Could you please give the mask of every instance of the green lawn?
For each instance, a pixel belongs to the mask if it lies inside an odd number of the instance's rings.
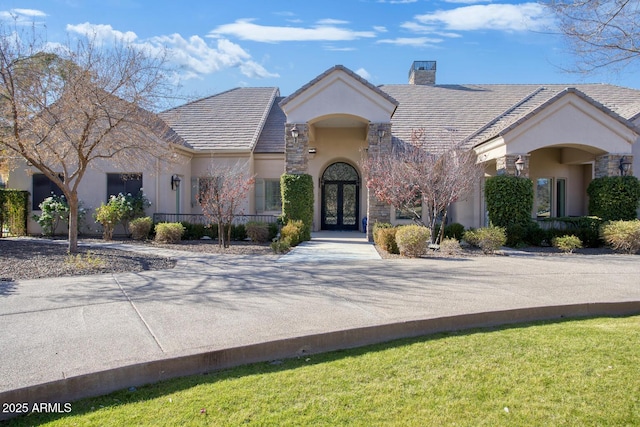
[[[203,425],[331,426],[354,425],[442,426],[446,425],[487,426],[504,425],[515,426],[640,426],[640,316],[619,318],[602,318],[521,325],[488,330],[478,330],[405,340],[353,350],[311,356],[307,358],[259,364],[166,382],[74,403],[71,415],[43,417],[34,415],[13,420],[11,425],[54,425],[58,426]]]

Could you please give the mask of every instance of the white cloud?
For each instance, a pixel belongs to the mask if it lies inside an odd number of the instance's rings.
[[[376,32],[385,33],[383,32],[388,32],[387,28],[383,26],[374,26],[373,28]]]
[[[66,26],[67,31],[83,35],[95,41],[96,43],[101,44],[117,42],[132,43],[137,39],[137,35],[133,32],[129,31],[127,32],[123,32],[113,29],[112,25],[96,24],[92,24],[88,22],[75,25],[69,24]]]
[[[317,24],[319,25],[326,26],[347,24],[350,22],[348,21],[333,19],[327,18],[329,19],[322,19],[317,21]]]
[[[0,11],[0,21],[11,21],[17,25],[22,26],[26,25],[39,24],[37,25],[44,23],[36,19],[38,18],[43,18],[47,16],[47,14],[39,10],[33,9],[15,8],[5,11]]]
[[[487,3],[491,1],[492,0],[443,0],[447,3],[467,4]]]
[[[328,45],[326,46],[324,46],[323,49],[328,51],[343,52],[347,52],[354,51],[357,49],[353,47],[339,47]]]
[[[248,40],[269,43],[274,43],[290,41],[349,41],[357,39],[375,37],[375,33],[371,31],[355,31],[330,25],[319,25],[312,28],[292,27],[270,26],[264,26],[253,23],[251,19],[241,19],[229,24],[224,24],[211,31],[209,37],[220,37],[224,35],[237,37],[242,40]]]
[[[443,39],[423,37],[419,37],[417,38],[406,38],[384,39],[379,40],[375,43],[390,44],[401,46],[424,47],[429,47],[435,46],[443,41]]]
[[[141,49],[159,53],[166,49],[168,61],[179,69],[179,77],[183,79],[199,78],[204,75],[230,68],[237,68],[246,76],[252,78],[264,78],[279,77],[279,75],[268,71],[261,65],[253,60],[250,54],[240,46],[224,38],[217,39],[213,48],[208,42],[199,36],[192,36],[186,39],[179,34],[158,36],[145,40],[139,40],[136,34],[132,32],[122,32],[114,29],[109,25],[98,25],[85,23],[77,25],[67,25],[68,31],[93,37],[97,43],[106,44],[117,42],[129,43]]]
[[[372,76],[371,75],[367,70],[363,68],[360,68],[354,72],[361,77],[366,80],[370,80]]]
[[[419,22],[426,25],[433,24],[444,25],[446,29],[462,31],[481,30],[521,31],[541,29],[550,26],[550,17],[543,5],[536,3],[523,3],[521,4],[496,4],[467,6],[450,10],[440,10],[432,13],[416,16],[415,19]]]

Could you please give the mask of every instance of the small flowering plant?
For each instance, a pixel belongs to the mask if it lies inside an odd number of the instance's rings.
[[[33,219],[39,224],[42,229],[42,233],[46,236],[53,236],[61,220],[68,223],[69,207],[64,195],[59,196],[51,192],[52,195],[43,200],[39,207],[42,212],[41,215],[33,215]]]
[[[107,204],[103,204],[95,210],[94,219],[103,226],[103,238],[106,240],[112,240],[114,229],[118,224],[122,223],[128,235],[129,233],[129,224],[131,220],[145,216],[145,208],[151,205],[147,198],[141,189],[135,197],[130,193],[124,194],[120,192],[117,196],[111,195]]]

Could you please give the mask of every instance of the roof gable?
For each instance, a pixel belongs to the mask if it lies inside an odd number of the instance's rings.
[[[372,122],[388,122],[399,104],[396,100],[380,89],[372,85],[364,79],[342,65],[336,65],[308,83],[293,94],[280,102],[280,106],[287,116],[287,121],[293,123],[309,122],[316,118],[335,115],[347,115],[359,117]]]

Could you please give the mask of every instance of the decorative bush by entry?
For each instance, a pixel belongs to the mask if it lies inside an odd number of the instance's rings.
[[[313,219],[313,208],[314,204],[313,185],[313,180],[311,175],[305,174],[298,175],[288,174],[281,175],[281,190],[283,215],[286,223],[292,220],[301,220],[304,224],[300,238],[303,242],[311,239],[311,230]]]
[[[564,236],[552,238],[552,242],[553,246],[566,253],[572,253],[576,249],[582,248],[582,242],[577,236],[573,235],[564,235]]]
[[[485,253],[492,253],[494,252],[506,244],[506,233],[504,228],[492,226],[490,227],[481,228],[473,230],[469,230],[465,232],[463,237],[465,241],[472,245],[480,248]]]
[[[386,223],[378,222],[376,221],[373,225],[372,229],[372,233],[375,246],[376,245],[381,246],[381,245],[378,240],[378,230],[380,229],[391,228],[395,227],[390,223]]]
[[[601,235],[606,244],[612,247],[614,250],[631,254],[637,253],[640,249],[640,220],[636,219],[631,221],[615,221],[605,224],[601,227]]]
[[[165,223],[156,223],[155,230],[155,241],[163,243],[178,243],[181,239],[182,235],[185,230],[184,226],[180,222],[172,223]]]
[[[297,246],[302,241],[302,235],[304,228],[304,224],[302,220],[289,220],[287,224],[281,228],[281,236],[280,240],[284,242],[291,247]]]
[[[430,236],[430,229],[423,226],[415,225],[407,225],[398,228],[395,236],[400,255],[411,257],[419,257],[425,255],[428,249],[428,244]]]
[[[130,231],[134,240],[144,240],[148,237],[151,230],[153,226],[153,221],[151,217],[140,217],[132,220],[129,225]]]
[[[439,252],[448,255],[457,255],[462,253],[462,249],[460,245],[459,240],[455,238],[446,238],[442,240],[439,246]]]
[[[399,249],[397,245],[396,239],[397,227],[392,227],[390,228],[378,228],[375,233],[376,238],[374,240],[378,241],[377,246],[378,246],[387,252],[391,254],[400,254]]]
[[[444,233],[444,237],[448,239],[452,238],[457,240],[457,241],[461,240],[464,233],[465,229],[464,225],[457,223],[452,223],[445,226]]]
[[[587,189],[587,193],[589,196],[589,215],[598,217],[606,221],[625,220],[630,220],[637,219],[637,210],[639,206],[640,198],[640,182],[635,176],[614,176],[612,177],[603,177],[592,180]]]
[[[525,224],[530,223],[533,206],[534,197],[533,184],[531,180],[525,178],[508,176],[496,176],[487,179],[485,185],[485,194],[490,223],[497,227],[506,227],[512,224]]]

